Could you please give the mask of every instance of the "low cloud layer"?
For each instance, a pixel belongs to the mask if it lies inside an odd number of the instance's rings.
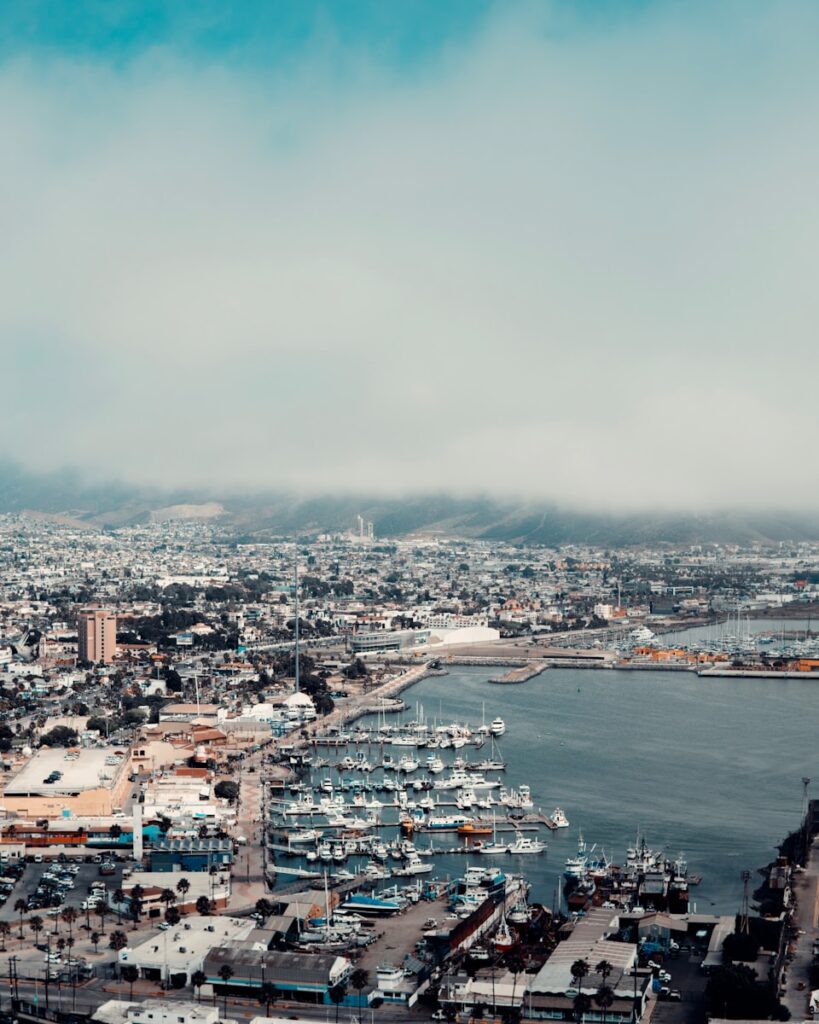
[[[819,499],[810,457],[819,437],[811,387],[819,374],[815,271],[819,258],[816,176],[819,69],[813,54],[819,11],[813,3],[655,6],[615,21],[580,24],[543,6],[502,7],[462,44],[451,43],[419,68],[399,70],[320,41],[284,68],[185,58],[167,46],[113,67],[101,59],[18,53],[0,65],[0,128],[7,143],[0,171],[0,341],[3,387],[0,449],[38,469],[73,466],[144,483],[398,492],[439,489],[531,495],[598,507],[807,506]]]

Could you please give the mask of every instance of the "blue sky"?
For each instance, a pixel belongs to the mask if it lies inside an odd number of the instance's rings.
[[[491,491],[613,507],[801,504],[819,500],[819,481],[806,481],[802,450],[819,440],[813,408],[793,398],[792,380],[819,377],[814,269],[819,261],[818,145],[809,128],[819,120],[818,5],[806,0],[727,0],[715,3],[486,2],[454,0],[225,3],[31,3],[3,4],[0,20],[0,132],[11,141],[0,165],[0,361],[4,371],[0,455],[24,456],[34,469],[74,468],[153,484],[288,487],[304,490]]]

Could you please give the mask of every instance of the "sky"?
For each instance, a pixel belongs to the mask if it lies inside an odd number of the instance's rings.
[[[815,59],[819,6],[810,0],[698,2],[423,0],[270,0],[258,3],[6,0],[0,17],[0,453],[40,471],[73,466],[92,477],[163,486],[400,494],[441,490],[539,498],[596,509],[815,508],[819,488],[812,457],[817,444],[819,205],[819,63]]]

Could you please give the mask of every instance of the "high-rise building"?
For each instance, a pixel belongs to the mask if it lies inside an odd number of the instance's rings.
[[[109,664],[113,661],[116,650],[116,615],[108,610],[97,608],[88,608],[80,611],[78,619],[78,656],[80,660],[98,664]]]

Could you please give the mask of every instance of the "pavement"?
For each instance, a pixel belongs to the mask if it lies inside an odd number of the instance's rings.
[[[793,887],[796,904],[793,916],[793,923],[799,930],[799,935],[792,945],[793,957],[787,968],[784,995],[781,1000],[791,1013],[791,1019],[797,1021],[812,1019],[807,1011],[810,991],[809,971],[813,958],[812,950],[814,940],[819,938],[817,928],[819,888],[819,836],[812,840],[810,854],[806,870],[795,875]]]

